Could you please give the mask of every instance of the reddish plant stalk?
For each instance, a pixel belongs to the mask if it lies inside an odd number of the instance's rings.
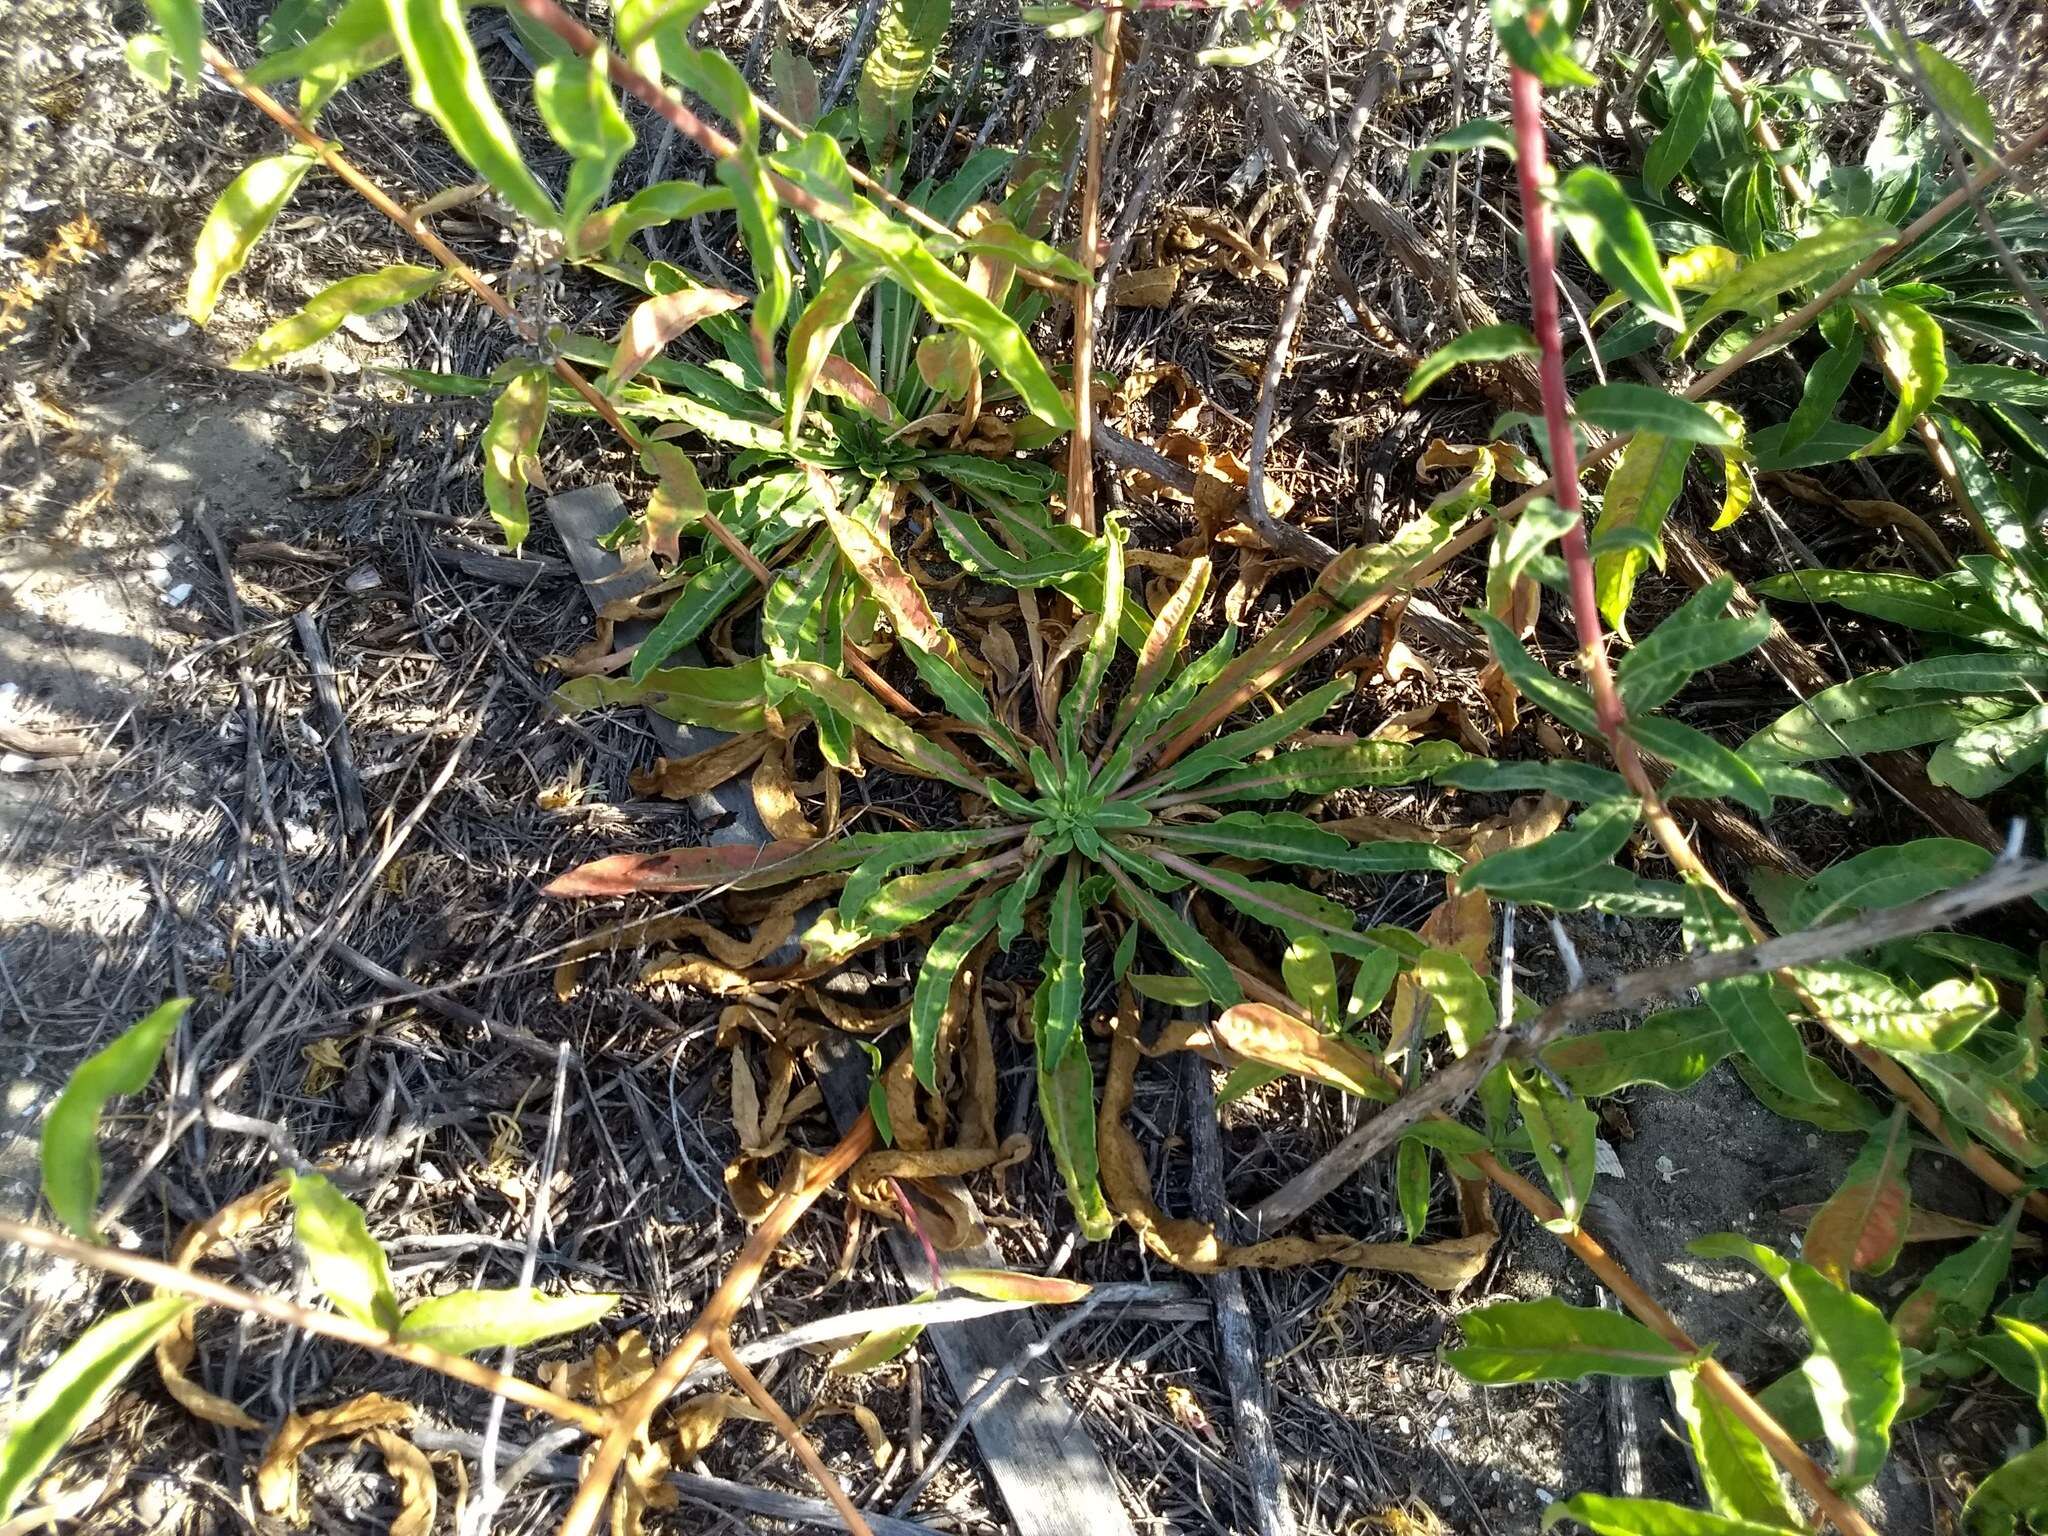
[[[1558,504],[1573,516],[1561,543],[1571,586],[1571,603],[1583,669],[1592,685],[1597,714],[1603,733],[1614,743],[1625,721],[1625,713],[1608,667],[1593,565],[1583,525],[1576,444],[1571,421],[1558,297],[1554,232],[1545,192],[1551,179],[1541,115],[1542,93],[1538,78],[1518,67],[1511,70],[1512,113],[1528,269],[1531,282],[1532,328],[1540,348],[1540,379],[1552,477]]]

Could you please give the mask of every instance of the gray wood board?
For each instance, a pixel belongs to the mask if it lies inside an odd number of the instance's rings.
[[[997,1486],[1018,1536],[1135,1536],[1117,1486],[1090,1433],[1039,1364],[1014,1382],[983,1411],[973,1429],[977,1447]],[[963,1401],[1043,1334],[1032,1313],[1019,1311],[934,1326],[926,1334],[957,1397]],[[619,522],[626,508],[611,486],[592,486],[550,497],[546,505],[594,608],[620,594],[615,580],[624,568],[623,559],[595,542]],[[736,780],[689,803],[714,843],[767,842],[747,785]],[[867,1106],[867,1058],[843,1035],[830,1043],[823,1087],[828,1106],[843,1133]],[[678,724],[649,711],[649,727],[666,752],[676,757],[702,752],[730,738],[727,733]],[[885,1239],[893,1260],[911,1292],[926,1290],[929,1282],[925,1252],[912,1234],[892,1225]],[[949,1256],[965,1267],[1005,1267],[1001,1255],[987,1243]],[[620,625],[617,642],[629,645],[652,626]]]

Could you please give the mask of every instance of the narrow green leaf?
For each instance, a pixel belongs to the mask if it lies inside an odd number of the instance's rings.
[[[914,96],[930,72],[951,20],[951,0],[891,0],[885,8],[856,89],[858,131],[870,165],[879,175],[888,173],[903,154]]]
[[[1432,1179],[1431,1161],[1428,1147],[1413,1138],[1404,1138],[1398,1143],[1396,1166],[1396,1190],[1403,1221],[1406,1240],[1412,1243],[1418,1239],[1427,1221]]]
[[[1768,612],[1760,610],[1744,618],[1714,618],[1681,623],[1679,614],[1662,624],[1621,659],[1616,671],[1628,711],[1633,716],[1663,707],[1699,672],[1720,666],[1749,653],[1769,637],[1772,625]]]
[[[1586,388],[1575,397],[1574,408],[1582,419],[1611,432],[1654,433],[1677,441],[1716,447],[1730,447],[1736,440],[1720,420],[1703,406],[1660,389],[1624,380]]]
[[[1257,801],[1329,794],[1344,789],[1392,788],[1438,776],[1447,768],[1467,760],[1464,750],[1452,742],[1437,740],[1409,743],[1369,740],[1334,746],[1301,747],[1277,752],[1266,760],[1218,772],[1176,797],[1193,802]]]
[[[1408,172],[1411,188],[1418,180],[1422,166],[1431,155],[1491,149],[1514,159],[1516,151],[1513,136],[1505,125],[1494,118],[1470,119],[1409,153]]]
[[[1403,390],[1403,403],[1413,403],[1435,382],[1456,367],[1473,363],[1498,361],[1514,357],[1536,355],[1540,349],[1526,327],[1516,323],[1500,323],[1467,332],[1433,352],[1418,364]]]
[[[864,688],[815,663],[792,661],[778,664],[774,670],[793,679],[847,718],[918,771],[987,799],[988,792],[982,780],[944,748],[927,739],[881,705]]]
[[[265,330],[231,365],[239,371],[262,368],[317,344],[350,318],[357,318],[400,306],[431,292],[444,279],[443,269],[400,264],[336,282],[315,295],[299,311]]]
[[[316,1284],[340,1312],[362,1324],[390,1333],[400,1328],[401,1312],[393,1289],[386,1255],[369,1232],[364,1213],[323,1175],[292,1175],[288,1182],[288,1194],[294,1210],[296,1237]]]
[[[1891,1424],[1905,1396],[1899,1341],[1879,1311],[1868,1301],[1836,1286],[1810,1264],[1786,1258],[1737,1234],[1724,1233],[1693,1241],[1688,1250],[1703,1258],[1737,1258],[1749,1262],[1775,1281],[1807,1332],[1814,1350],[1801,1370],[1812,1391],[1823,1429],[1836,1457],[1834,1487],[1850,1493],[1870,1483],[1889,1452]]]
[[[188,84],[196,87],[204,68],[203,51],[205,32],[200,0],[146,0],[148,10],[161,32],[173,58]]]
[[[787,345],[787,375],[785,385],[785,430],[794,446],[800,424],[812,390],[839,337],[881,275],[875,265],[846,259],[843,254],[837,255],[811,299],[790,330]]]
[[[1641,815],[1641,803],[1631,794],[1589,804],[1578,814],[1572,825],[1526,846],[1490,854],[1470,866],[1460,880],[1460,889],[1489,891],[1499,899],[1512,899],[1511,893],[1526,887],[1574,882],[1609,863],[1626,843]]]
[[[1609,478],[1594,531],[1596,540],[1619,529],[1636,529],[1655,539],[1684,486],[1685,471],[1695,445],[1654,433],[1642,433],[1630,439]],[[1602,613],[1613,626],[1622,627],[1636,581],[1651,557],[1642,550],[1632,548],[1596,557],[1596,586]]]
[[[851,251],[886,268],[892,278],[916,296],[939,326],[966,334],[983,350],[1033,415],[1057,429],[1071,426],[1071,411],[1015,320],[945,267],[911,230],[880,212],[871,202],[842,193],[833,182],[847,170],[836,144],[824,134],[807,136],[802,147],[809,159],[788,155],[776,157],[773,164],[806,190],[837,205],[830,222],[834,236]]]
[[[1708,1008],[1727,1026],[1738,1048],[1779,1091],[1795,1101],[1813,1101],[1820,1097],[1808,1069],[1808,1058],[1796,1024],[1778,1002],[1769,977],[1756,975],[1723,979],[1699,989]],[[1717,893],[1691,881],[1686,887],[1685,935],[1689,949],[1719,951],[1747,948],[1753,941],[1740,917]]]
[[[1560,217],[1591,266],[1612,288],[1625,293],[1649,319],[1675,330],[1685,325],[1683,309],[1656,253],[1647,224],[1615,177],[1594,165],[1581,165],[1569,173],[1554,193]]]
[[[998,897],[989,893],[977,899],[960,918],[941,931],[926,950],[914,987],[910,1015],[913,1067],[919,1082],[936,1094],[936,1042],[957,974],[974,948],[996,927]]]
[[[1517,518],[1497,531],[1490,547],[1485,606],[1494,613],[1506,612],[1514,585],[1524,576],[1532,563],[1545,554],[1553,543],[1581,521],[1579,514],[1565,510],[1549,497],[1537,497]]]
[[[1700,1389],[1695,1370],[1674,1371],[1669,1379],[1679,1416],[1685,1425],[1702,1486],[1716,1514],[1773,1529],[1799,1531],[1804,1524],[1787,1495],[1772,1459],[1756,1435],[1711,1393]]]
[[[1599,736],[1601,732],[1591,697],[1582,690],[1569,686],[1532,659],[1517,637],[1498,619],[1482,610],[1467,608],[1465,616],[1484,631],[1491,650],[1507,679],[1525,696],[1569,726],[1589,736]]]
[[[0,1520],[13,1515],[56,1455],[75,1434],[92,1422],[127,1373],[163,1338],[192,1303],[182,1297],[162,1297],[104,1316],[71,1344],[12,1407],[5,1442],[0,1444]]]
[[[1674,344],[1673,351],[1681,356],[1710,320],[1732,311],[1765,317],[1785,290],[1821,284],[1895,237],[1891,225],[1868,218],[1841,218],[1828,223],[1818,233],[1800,240],[1788,248],[1751,260],[1706,298]]]
[[[620,1298],[606,1293],[549,1295],[531,1288],[524,1290],[462,1290],[424,1300],[406,1311],[397,1330],[399,1337],[425,1343],[450,1354],[467,1355],[488,1349],[518,1347],[584,1329],[613,1312]]]
[[[1513,63],[1550,87],[1595,87],[1599,82],[1573,57],[1571,32],[1578,18],[1579,8],[1562,0],[1490,0],[1493,29]]]
[[[1298,814],[1234,812],[1207,823],[1161,824],[1148,828],[1148,834],[1173,847],[1264,862],[1272,861],[1357,874],[1377,874],[1429,869],[1453,874],[1463,867],[1457,856],[1433,844],[1419,841],[1388,840],[1355,845]]]
[[[523,369],[506,381],[494,405],[482,442],[484,492],[488,509],[499,526],[509,549],[517,552],[531,530],[527,490],[549,409],[549,373],[539,366]]]
[[[733,210],[735,203],[731,188],[676,180],[660,182],[643,188],[624,201],[597,212],[584,222],[576,241],[578,251],[602,248],[615,261],[622,255],[628,241],[641,232],[711,213]]]
[[[1736,1048],[1734,1035],[1708,1007],[1662,1011],[1630,1029],[1590,1032],[1553,1043],[1542,1052],[1543,1060],[1573,1091],[1587,1098],[1605,1097],[1629,1086],[1647,1083],[1675,1091],[1690,1087]]]
[[[1848,308],[1838,305],[1822,316],[1820,329],[1829,340],[1829,348],[1808,371],[1802,387],[1802,396],[1777,442],[1777,453],[1787,454],[1813,440],[1838,404],[1863,357],[1865,341]]]
[[[1625,780],[1611,770],[1570,760],[1498,762],[1486,759],[1465,758],[1437,770],[1431,776],[1438,784],[1485,793],[1549,792],[1568,800],[1588,803],[1611,799],[1630,793]]]
[[[1905,1346],[1924,1351],[1934,1348],[1944,1332],[1965,1339],[1981,1327],[2010,1268],[2013,1240],[2023,1203],[2014,1200],[2001,1222],[1975,1239],[1970,1245],[1940,1261],[1895,1313],[1890,1325]]]
[[[1412,960],[1409,974],[1442,1019],[1455,1056],[1464,1057],[1493,1031],[1497,1011],[1492,992],[1467,957],[1453,950],[1433,948]]]
[[[1879,676],[1867,675],[1815,694],[1749,738],[1738,751],[1752,762],[1799,762],[1894,750],[1952,739],[1987,719],[2010,712],[2010,701],[1956,697],[1944,700],[1883,690]]]
[[[1100,1242],[1109,1236],[1116,1225],[1099,1186],[1094,1078],[1084,1035],[1077,1029],[1069,1033],[1063,1055],[1050,1063],[1045,1054],[1046,1032],[1038,1034],[1038,1094],[1048,1138],[1083,1239]]]
[[[2016,1536],[2024,1519],[2027,1532],[2039,1529],[2042,1521],[2048,1518],[2048,1443],[2024,1451],[1986,1477],[1971,1494],[1964,1507],[1964,1520],[1969,1536]]]
[[[1049,904],[1045,977],[1040,990],[1044,998],[1045,1058],[1056,1063],[1064,1060],[1071,1040],[1078,1030],[1084,993],[1084,923],[1086,915],[1080,893],[1080,866],[1077,858],[1067,858],[1061,881]]]
[[[1993,852],[1976,844],[1949,838],[1927,838],[1865,850],[1829,867],[1806,884],[1792,906],[1792,924],[1802,928],[1818,926],[1862,911],[1900,906],[1963,883],[1987,872],[1996,860]]]
[[[1933,45],[1916,39],[1912,45],[1918,66],[1917,79],[1930,94],[1935,108],[1979,156],[1996,157],[1998,131],[1991,108],[1968,74]]]
[[[265,85],[292,78],[300,79],[299,103],[301,119],[311,124],[327,101],[355,79],[395,60],[399,54],[385,0],[347,0],[321,32],[297,46],[285,49],[256,62],[245,71],[252,84]]]
[[[297,151],[258,159],[243,169],[225,189],[205,219],[196,242],[184,306],[185,315],[201,327],[209,323],[226,282],[245,265],[256,243],[273,223],[308,170],[316,163],[310,155]]]
[[[1561,1224],[1568,1229],[1577,1227],[1596,1178],[1595,1144],[1599,1123],[1596,1115],[1583,1102],[1563,1097],[1544,1079],[1529,1079],[1512,1069],[1508,1074],[1536,1160],[1563,1214]]]
[[[189,998],[167,1000],[81,1064],[71,1074],[44,1122],[40,1148],[43,1195],[55,1216],[78,1236],[91,1240],[96,1234],[96,1207],[101,1187],[102,1167],[97,1138],[100,1118],[110,1098],[141,1091],[152,1079],[168,1041],[192,1004]]]
[[[1770,814],[1771,795],[1756,767],[1733,750],[1694,728],[1662,716],[1646,715],[1630,719],[1627,729],[1638,744],[1670,764],[1677,771],[1668,788],[1673,795],[1701,798],[1732,798],[1761,817]]]
[[[412,83],[414,105],[436,122],[457,152],[505,201],[533,224],[554,226],[559,211],[525,163],[514,134],[497,107],[467,31],[461,0],[389,0],[389,18]]]
[[[552,140],[573,158],[560,222],[564,233],[575,235],[583,229],[587,218],[608,192],[617,165],[633,147],[636,138],[611,91],[606,74],[606,51],[600,47],[588,58],[576,55],[544,61],[535,71],[534,90],[536,105]]]
[[[1686,63],[1683,78],[1671,96],[1671,116],[1653,141],[1645,157],[1642,178],[1646,192],[1660,193],[1684,170],[1708,125],[1718,82],[1714,59],[1701,55]]]
[[[1937,749],[1929,761],[1929,779],[1973,799],[1989,793],[2039,765],[2048,754],[2048,705],[2038,705],[2007,719],[1985,723],[1963,731]]]
[[[1569,1305],[1555,1296],[1534,1301],[1498,1303],[1463,1313],[1458,1318],[1465,1344],[1443,1351],[1444,1361],[1469,1379],[1487,1387],[1541,1381],[1578,1381],[1590,1376],[1657,1377],[1685,1367],[1692,1358],[1632,1317],[1602,1308]]]
[[[1113,842],[1105,841],[1104,847],[1118,863],[1106,867],[1128,907],[1188,971],[1202,982],[1212,1001],[1227,1008],[1242,1000],[1242,991],[1226,959],[1193,927],[1126,874],[1122,866],[1130,856]]]

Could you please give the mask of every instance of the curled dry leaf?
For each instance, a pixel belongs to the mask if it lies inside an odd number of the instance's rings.
[[[600,1343],[588,1358],[573,1365],[557,1362],[549,1373],[548,1386],[558,1394],[581,1400],[599,1407],[610,1407],[629,1399],[652,1375],[656,1365],[645,1337],[637,1328],[621,1334],[617,1340]]]
[[[732,738],[702,752],[678,759],[659,757],[650,769],[633,771],[628,783],[635,794],[656,796],[672,800],[685,800],[715,789],[754,766],[775,743],[773,737],[762,731]]]
[[[265,1450],[257,1475],[257,1493],[262,1510],[296,1525],[305,1523],[309,1515],[300,1507],[300,1458],[307,1449],[328,1440],[345,1437],[366,1437],[370,1431],[408,1423],[416,1412],[410,1404],[379,1394],[367,1394],[339,1405],[305,1414],[290,1413]]]
[[[1165,1216],[1154,1202],[1144,1152],[1124,1121],[1132,1101],[1136,1066],[1140,1058],[1136,1006],[1128,996],[1119,1011],[1096,1129],[1102,1188],[1110,1204],[1155,1255],[1191,1273],[1211,1273],[1231,1267],[1281,1268],[1328,1261],[1356,1268],[1407,1274],[1438,1290],[1458,1290],[1479,1274],[1495,1241],[1494,1233],[1482,1232],[1431,1244],[1372,1243],[1333,1234],[1275,1238],[1244,1245],[1225,1243],[1208,1223]]]
[[[1247,1060],[1307,1078],[1359,1097],[1384,1101],[1393,1098],[1398,1083],[1373,1054],[1347,1040],[1322,1033],[1312,1025],[1273,1006],[1257,1002],[1239,1004],[1224,1011],[1213,1024],[1213,1036],[1230,1051]]]
[[[186,1373],[197,1357],[196,1309],[187,1309],[157,1345],[155,1355],[160,1378],[169,1394],[192,1414],[207,1422],[247,1431],[256,1431],[262,1426],[238,1406],[196,1384]],[[237,1238],[264,1222],[285,1198],[286,1183],[278,1178],[228,1204],[205,1221],[188,1227],[172,1253],[172,1264],[188,1271],[199,1259],[230,1250]]]
[[[878,1417],[873,1410],[862,1404],[819,1404],[806,1411],[797,1421],[799,1427],[807,1427],[820,1417],[849,1416],[855,1420],[867,1442],[869,1453],[877,1472],[886,1469],[893,1455],[893,1448]]]
[[[755,807],[770,834],[778,839],[802,842],[814,840],[822,834],[804,813],[792,781],[788,758],[793,742],[784,742],[761,758],[755,770],[751,786]]]
[[[687,1400],[676,1409],[670,1423],[677,1457],[684,1462],[693,1461],[712,1445],[728,1421],[737,1419],[747,1422],[767,1422],[766,1416],[743,1395],[729,1392],[699,1394]]]
[[[1147,309],[1163,309],[1169,307],[1177,291],[1182,268],[1170,263],[1118,274],[1112,283],[1109,302],[1114,306]]]
[[[643,1439],[631,1448],[613,1487],[611,1499],[611,1530],[614,1536],[644,1536],[646,1515],[650,1512],[665,1512],[679,1504],[680,1494],[667,1480],[672,1464],[668,1451],[661,1443]]]
[[[747,301],[742,295],[701,286],[649,298],[636,307],[622,331],[604,383],[608,392],[617,390],[673,340],[708,317],[742,307]]]
[[[1013,1166],[1031,1156],[1030,1138],[1018,1134],[994,1148],[957,1148],[914,1150],[901,1146],[871,1153],[857,1162],[848,1177],[849,1194],[856,1203],[876,1214],[900,1220],[901,1212],[891,1185],[896,1180],[942,1179]],[[964,1226],[968,1242],[975,1224],[938,1189],[920,1191],[943,1208],[955,1232],[945,1236],[957,1235]],[[947,1249],[966,1245],[961,1242],[940,1242],[941,1232],[929,1231],[935,1245]]]
[[[438,1503],[438,1491],[431,1464],[420,1449],[391,1430],[379,1428],[362,1437],[362,1441],[379,1451],[397,1488],[398,1512],[389,1529],[389,1536],[429,1536],[434,1524]]]

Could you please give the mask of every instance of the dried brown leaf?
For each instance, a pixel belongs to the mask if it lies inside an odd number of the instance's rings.
[[[159,1377],[172,1397],[195,1416],[209,1423],[256,1432],[262,1426],[238,1406],[198,1385],[186,1373],[197,1357],[196,1309],[187,1309],[155,1349]],[[205,1221],[188,1226],[172,1253],[172,1264],[187,1271],[203,1257],[226,1256],[240,1236],[262,1224],[285,1198],[286,1186],[282,1180],[274,1180],[229,1203]]]
[[[712,791],[757,764],[775,743],[768,733],[758,732],[730,739],[700,753],[678,759],[658,757],[651,768],[630,773],[629,785],[635,794],[681,800]]]
[[[308,1449],[329,1439],[363,1435],[370,1430],[409,1423],[416,1411],[410,1404],[374,1392],[335,1406],[306,1413],[290,1413],[265,1450],[257,1474],[257,1493],[262,1510],[294,1524],[304,1524],[309,1517],[299,1504],[301,1455]]]
[[[776,838],[799,842],[814,840],[821,834],[804,813],[793,785],[788,760],[789,742],[761,757],[754,773],[751,786],[755,807],[768,831]]]
[[[1112,281],[1109,303],[1117,307],[1148,309],[1163,309],[1170,306],[1177,291],[1182,269],[1176,264],[1170,263],[1118,274]]]

